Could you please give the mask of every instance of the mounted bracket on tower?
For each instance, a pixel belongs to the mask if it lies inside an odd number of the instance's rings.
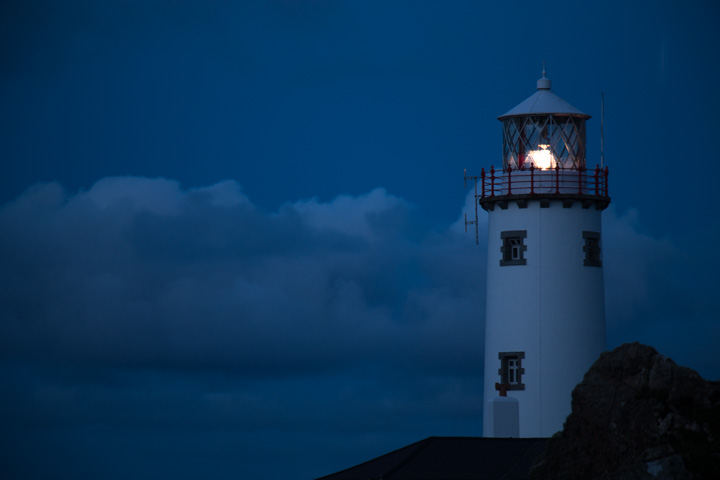
[[[479,177],[475,176],[468,176],[466,168],[464,171],[464,187],[467,191],[467,184],[468,180],[472,180],[474,183],[474,191],[475,219],[470,221],[467,220],[467,213],[465,213],[465,231],[467,234],[467,225],[475,225],[476,241],[476,245],[479,244],[478,219],[478,212],[479,196],[477,190],[477,182]]]

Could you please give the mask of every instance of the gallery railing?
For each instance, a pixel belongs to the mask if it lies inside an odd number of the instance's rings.
[[[598,165],[594,170],[580,169],[564,169],[557,167],[550,169],[540,169],[533,166],[527,169],[509,169],[495,170],[493,166],[487,171],[483,168],[480,175],[481,185],[481,193],[477,196],[483,199],[489,199],[495,197],[515,195],[541,195],[545,196],[554,194],[561,195],[565,194],[600,197],[608,197],[608,167],[602,168]]]

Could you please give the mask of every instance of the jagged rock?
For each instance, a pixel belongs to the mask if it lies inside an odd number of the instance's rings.
[[[650,480],[720,479],[720,382],[705,381],[696,371],[678,365],[649,346],[633,343],[602,354],[572,393],[572,413],[568,416],[563,430],[552,437],[531,471],[531,480],[557,479]]]

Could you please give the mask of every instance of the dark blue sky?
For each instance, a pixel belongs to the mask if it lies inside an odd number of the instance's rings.
[[[609,348],[626,341],[643,341],[711,379],[720,379],[718,286],[720,218],[714,206],[720,165],[715,159],[720,106],[720,8],[716,2],[531,2],[153,1],[4,1],[0,6],[0,287],[0,426],[1,476],[12,478],[310,478],[327,474],[430,435],[480,435],[485,265],[484,214],[480,214],[480,246],[463,230],[462,213],[473,206],[462,187],[463,168],[472,173],[501,162],[501,130],[496,118],[533,93],[544,59],[556,93],[590,115],[588,160],[599,161],[600,92],[605,92],[605,154],[613,203],[604,215],[604,254]]]

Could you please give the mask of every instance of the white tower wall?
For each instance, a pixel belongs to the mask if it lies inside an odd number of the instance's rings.
[[[494,411],[499,394],[494,385],[501,382],[499,352],[522,352],[521,366],[524,371],[521,377],[524,390],[509,390],[506,394],[519,402],[519,437],[549,437],[561,429],[566,416],[570,413],[571,391],[605,347],[605,322],[603,268],[585,264],[583,231],[601,233],[601,210],[596,209],[594,202],[586,209],[581,201],[528,199],[524,209],[514,200],[507,201],[505,210],[497,203],[488,213],[488,248],[484,406],[484,436],[491,437],[504,430],[493,425]],[[524,232],[524,265],[501,265],[502,232]]]

